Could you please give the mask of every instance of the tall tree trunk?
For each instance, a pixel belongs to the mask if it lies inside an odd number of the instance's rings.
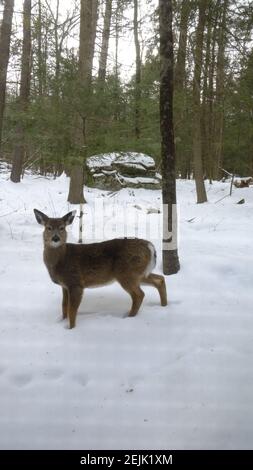
[[[206,9],[208,0],[199,0],[199,19],[196,34],[195,57],[195,62],[193,82],[193,151],[194,171],[197,195],[197,203],[203,203],[207,201],[207,197],[206,192],[203,175],[202,149],[201,134],[201,108],[200,97],[201,75],[203,56],[203,37],[206,20]]]
[[[190,14],[193,8],[193,4],[192,0],[182,0],[180,11],[180,21],[179,42],[176,62],[175,67],[174,92],[174,108],[177,124],[178,122],[178,127],[182,128],[187,120],[187,101],[186,78],[186,53],[187,49],[188,27]],[[190,154],[185,152],[185,148],[181,148],[180,144],[179,144],[176,151],[178,165],[182,178],[186,178],[188,173],[190,173],[190,168],[191,164],[190,159]]]
[[[91,48],[92,64],[93,67],[93,61],[95,52],[96,36],[97,32],[97,28],[99,13],[99,9],[100,1],[98,0],[93,0],[92,3],[92,44]]]
[[[110,31],[112,12],[112,0],[106,0],[105,14],[104,18],[104,22],[102,38],[101,52],[100,53],[99,64],[98,77],[100,81],[101,85],[105,83],[106,73],[108,54],[109,41],[110,35]]]
[[[2,134],[3,124],[3,120],[5,104],[6,85],[7,71],[9,59],[10,47],[11,36],[12,22],[13,14],[14,0],[5,0],[3,16],[0,33],[0,155],[1,153]]]
[[[207,25],[205,47],[205,58],[203,74],[203,88],[202,97],[201,123],[202,141],[202,157],[204,169],[205,174],[209,176],[209,180],[211,181],[209,167],[209,137],[208,133],[209,127],[209,121],[212,117],[209,114],[208,89],[208,85],[209,69],[211,66],[210,62],[211,56],[211,46],[213,11],[212,4],[213,3],[209,2],[209,7]]]
[[[190,13],[193,7],[191,0],[182,0],[181,10],[180,17],[180,26],[179,41],[177,57],[175,68],[175,86],[176,90],[180,90],[184,89],[185,84],[186,72],[186,59],[187,39],[188,25]]]
[[[58,100],[59,96],[59,81],[60,71],[61,51],[61,47],[59,44],[59,37],[58,33],[59,23],[59,1],[61,0],[57,0],[56,7],[55,21],[54,28],[54,32],[55,52],[55,92],[57,100]]]
[[[134,37],[136,57],[135,62],[136,66],[135,77],[135,136],[138,140],[140,137],[140,115],[141,93],[141,56],[140,49],[139,32],[138,17],[139,3],[138,5],[139,0],[134,0]]]
[[[79,78],[83,86],[91,85],[92,74],[92,70],[94,53],[95,35],[96,31],[95,18],[97,17],[94,12],[94,9],[96,9],[98,4],[97,0],[81,0],[80,25],[80,29],[79,60]]]
[[[115,80],[114,91],[113,89],[114,110],[113,117],[115,121],[119,121],[120,109],[120,79],[119,52],[119,43],[120,29],[122,17],[122,6],[120,2],[117,2],[115,11],[114,15],[115,21],[115,63],[114,68]]]
[[[11,174],[11,181],[16,182],[20,182],[25,151],[25,114],[29,100],[30,89],[31,61],[31,0],[24,0],[23,13],[23,40],[22,53],[21,76],[19,103],[19,110],[20,114],[19,121],[16,128],[16,144],[14,148],[12,169]]]
[[[180,268],[177,247],[177,221],[176,196],[175,151],[173,121],[173,46],[172,19],[172,0],[159,0],[160,41],[160,115],[161,137],[162,172],[163,180],[162,186],[163,204],[163,268],[164,274],[175,274]]]
[[[41,0],[38,0],[38,50],[38,76],[39,96],[42,97],[43,93],[43,68],[42,49],[42,17],[41,4]]]
[[[98,1],[96,0],[81,0],[80,21],[79,50],[79,86],[87,95],[91,92],[92,70],[96,32],[96,24]],[[70,184],[69,188],[68,201],[73,204],[86,203],[83,193],[84,175],[84,161],[87,156],[87,115],[86,110],[82,108],[76,115],[74,135],[75,147],[78,154],[72,167],[70,177]]]
[[[214,80],[216,61],[216,46],[218,27],[218,20],[220,4],[221,0],[217,0],[214,8],[215,14],[212,20],[213,25],[212,36],[211,42],[212,42],[210,63],[209,67],[208,82],[208,116],[207,118],[208,122],[207,126],[208,144],[208,155],[207,159],[208,163],[208,173],[209,180],[213,180],[214,176],[214,160],[213,156],[214,134],[215,121],[214,116]]]
[[[224,120],[224,95],[225,65],[225,33],[227,13],[229,1],[228,0],[224,0],[222,5],[220,25],[219,29],[218,38],[218,50],[217,63],[216,86],[215,115],[214,143],[214,159],[215,165],[214,178],[218,179],[221,173],[220,167],[222,166],[222,148],[223,142]]]

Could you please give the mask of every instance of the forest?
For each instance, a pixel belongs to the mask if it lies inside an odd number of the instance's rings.
[[[45,0],[17,2],[11,1],[2,2],[2,17],[0,39],[0,127],[1,159],[13,165],[11,179],[18,182],[26,168],[33,168],[43,174],[50,173],[58,175],[65,169],[75,179],[81,174],[73,169],[81,166],[88,156],[113,151],[141,151],[154,157],[158,165],[161,164],[159,110],[159,23],[157,2],[150,0],[73,1],[70,6],[59,0],[49,2]],[[174,128],[177,160],[176,169],[178,178],[192,178],[195,173],[198,179],[217,180],[226,175],[222,170],[242,176],[253,174],[252,96],[253,66],[252,44],[253,10],[252,2],[221,0],[174,0],[173,6],[174,62]],[[73,194],[70,198],[71,202],[79,202],[80,194]],[[198,194],[199,202],[206,199],[206,194]]]

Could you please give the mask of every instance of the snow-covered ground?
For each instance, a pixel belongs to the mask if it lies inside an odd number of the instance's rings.
[[[181,270],[178,274],[167,278],[169,305],[165,308],[159,305],[157,291],[145,286],[146,295],[140,313],[134,318],[124,317],[130,305],[130,297],[116,284],[86,291],[79,311],[76,329],[67,330],[67,323],[58,321],[61,315],[61,289],[52,283],[42,261],[42,229],[36,222],[32,209],[36,207],[50,215],[65,213],[70,208],[67,203],[68,179],[63,176],[55,180],[26,176],[22,183],[15,185],[2,174],[0,181],[0,286],[1,312],[0,337],[0,449],[244,449],[253,447],[253,242],[253,188],[235,189],[232,196],[219,200],[229,192],[229,183],[218,183],[207,187],[209,202],[200,206],[195,203],[194,182],[178,181],[180,232],[179,243]],[[160,245],[155,231],[159,226],[160,213],[147,214],[149,208],[160,208],[160,191],[123,189],[120,193],[106,195],[104,191],[86,189],[85,228],[86,239],[122,236],[123,220],[113,225],[109,205],[113,203],[120,215],[125,214],[128,232],[142,236],[148,223],[151,237],[160,253]],[[70,240],[77,240],[78,224],[78,219],[70,230]],[[106,214],[102,217],[102,201],[107,201]],[[161,259],[159,255],[157,272],[161,272]],[[242,197],[246,202],[242,205],[235,204]]]

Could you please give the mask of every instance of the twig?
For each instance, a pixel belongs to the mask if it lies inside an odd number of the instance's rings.
[[[235,175],[228,172],[228,171],[220,167],[218,168],[223,171],[225,173],[231,177],[232,177]]]
[[[219,202],[225,198],[229,196],[229,194],[228,194],[224,196],[223,197],[216,201],[215,200],[215,204]]]
[[[20,208],[13,211],[6,214],[4,214],[0,215],[0,217],[4,217],[12,214],[19,211],[20,209]]]

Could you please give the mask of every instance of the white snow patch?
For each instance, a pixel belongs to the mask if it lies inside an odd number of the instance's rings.
[[[28,176],[19,184],[10,183],[5,172],[0,181],[0,287],[1,309],[0,342],[0,448],[5,449],[246,449],[251,449],[253,440],[253,340],[252,288],[253,270],[252,234],[253,230],[253,192],[247,188],[234,191],[232,197],[221,198],[229,193],[229,183],[215,183],[207,187],[209,203],[200,205],[196,203],[194,181],[178,181],[180,273],[166,278],[169,306],[161,308],[157,291],[151,287],[144,287],[146,295],[140,313],[135,318],[124,318],[131,303],[128,295],[116,284],[85,292],[77,320],[77,327],[72,330],[65,329],[68,323],[56,321],[61,315],[61,289],[51,282],[42,260],[42,230],[34,218],[33,207],[51,215],[63,215],[73,209],[67,202],[69,180],[66,176],[53,180]],[[126,188],[112,195],[104,191],[86,188],[85,195],[89,205],[85,207],[84,228],[89,224],[102,224],[101,213],[93,221],[88,214],[88,207],[93,207],[95,198],[116,202],[120,206],[126,203],[157,206],[161,200],[161,192]],[[127,227],[135,232],[137,226],[136,210],[133,206]],[[161,272],[161,242],[152,238],[158,255],[156,272]],[[69,229],[71,241],[78,241],[78,218]],[[158,225],[160,214],[151,214],[153,226]],[[245,198],[245,205],[236,205],[239,198]]]

